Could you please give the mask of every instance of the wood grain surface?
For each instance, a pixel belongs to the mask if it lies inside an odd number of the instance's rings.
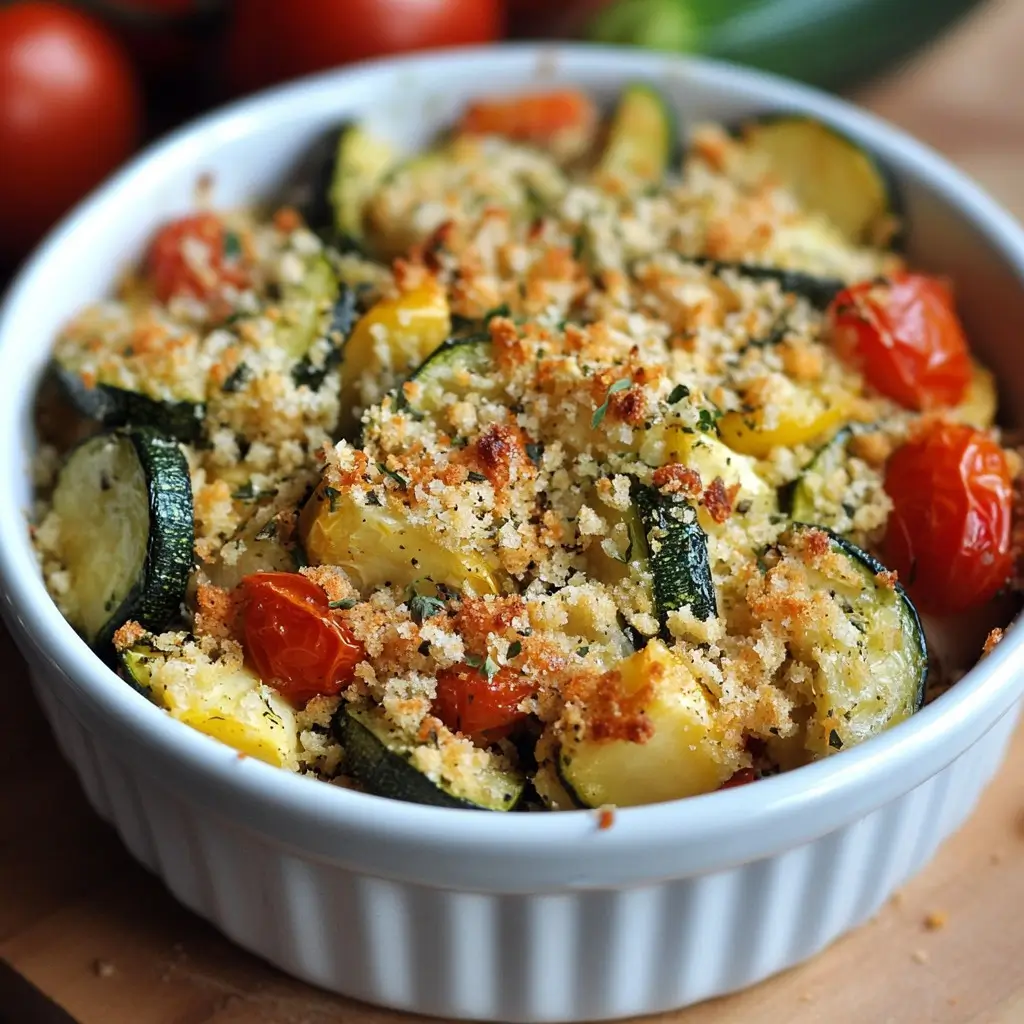
[[[71,770],[54,754],[51,736],[28,690],[23,666],[8,637],[0,633],[5,695],[0,760],[0,956],[82,1024],[399,1024],[410,1019],[334,997],[293,980],[236,948],[172,900],[159,883],[131,860],[111,830],[89,810]],[[868,924],[811,962],[743,993],[655,1019],[685,1024],[1024,1024],[1024,730],[1020,731],[1004,768],[967,825],[943,847],[933,864]],[[1019,216],[1024,216],[1024,0],[993,0],[921,58],[855,97],[938,148],[979,179]],[[0,979],[0,1022],[33,1023],[5,994],[14,991]]]

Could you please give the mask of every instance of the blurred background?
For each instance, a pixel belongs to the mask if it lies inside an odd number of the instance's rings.
[[[291,78],[372,57],[430,47],[484,43],[502,39],[573,38],[711,55],[781,73],[831,90],[849,90],[894,67],[951,29],[980,0],[64,0],[0,0],[0,285],[40,237],[72,205],[142,145],[211,106]]]

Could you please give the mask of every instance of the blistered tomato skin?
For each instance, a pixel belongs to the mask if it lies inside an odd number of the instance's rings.
[[[335,695],[353,679],[355,667],[366,654],[348,627],[332,610],[322,589],[299,573],[267,572],[251,574],[241,580],[243,640],[246,655],[263,681],[300,706],[317,695]]]
[[[887,465],[885,487],[893,503],[884,541],[884,561],[894,571],[920,610],[937,615],[954,614],[985,603],[1006,584],[1012,571],[1011,532],[1013,489],[1006,458],[999,446],[984,433],[966,425],[936,422],[893,453]]]
[[[438,675],[434,712],[449,729],[479,739],[493,739],[503,734],[516,722],[528,716],[517,708],[522,700],[533,692],[533,685],[511,669],[506,668],[489,677],[479,669],[465,664],[442,670]]]
[[[862,282],[840,292],[828,309],[833,346],[842,358],[860,370],[871,387],[909,409],[920,411],[955,406],[963,399],[972,376],[968,346],[948,288],[941,280],[922,274],[902,273],[887,279]]]

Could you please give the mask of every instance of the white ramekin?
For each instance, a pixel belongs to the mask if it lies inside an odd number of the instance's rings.
[[[137,257],[155,224],[190,207],[198,174],[213,173],[217,203],[231,204],[272,193],[323,129],[350,114],[371,117],[378,130],[410,145],[424,140],[472,95],[571,81],[610,99],[629,79],[645,78],[657,83],[690,118],[724,118],[776,109],[802,110],[830,121],[877,152],[901,184],[914,260],[953,275],[977,352],[997,371],[1008,416],[1024,411],[1024,368],[1016,354],[1024,331],[1024,235],[1010,217],[940,158],[895,130],[833,99],[778,79],[703,61],[580,46],[524,47],[428,54],[319,76],[234,105],[182,130],[135,160],[53,232],[13,284],[0,317],[0,575],[3,615],[29,663],[36,692],[96,811],[114,824],[135,856],[160,875],[178,898],[243,946],[304,980],[372,1002],[449,1018],[560,1021],[617,1017],[666,1010],[743,987],[803,960],[873,914],[967,816],[1002,758],[1017,715],[1023,675],[1014,666],[1024,635],[1016,625],[980,667],[908,722],[838,757],[749,786],[675,803],[620,811],[607,831],[588,813],[505,815],[412,806],[308,781],[246,758],[164,715],[105,669],[59,614],[45,592],[27,537],[32,396],[56,330],[80,305],[103,294],[124,262]]]

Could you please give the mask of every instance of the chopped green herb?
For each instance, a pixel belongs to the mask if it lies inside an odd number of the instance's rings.
[[[678,384],[673,388],[668,397],[668,403],[673,405],[690,395],[690,390],[686,385]]]
[[[417,623],[421,623],[425,620],[433,617],[444,611],[445,603],[441,598],[415,593],[410,597],[408,602],[411,616]]]
[[[366,502],[368,505],[380,507],[381,506],[381,502],[375,491],[371,490],[366,493]]]
[[[530,442],[525,444],[524,448],[528,457],[535,465],[539,465],[543,454],[543,445],[539,443]]]
[[[346,598],[335,601],[331,601],[328,606],[330,609],[347,610],[356,606],[359,603],[357,598]]]
[[[271,519],[257,532],[255,540],[270,540],[275,538],[277,534],[277,520]]]
[[[242,248],[240,240],[236,233],[229,231],[224,234],[224,242],[223,247],[224,255],[227,259],[232,260],[239,258],[242,253]]]
[[[402,489],[406,490],[408,486],[408,481],[400,474],[390,469],[381,461],[376,464],[378,471],[387,476]]]
[[[698,429],[706,433],[717,433],[717,421],[722,415],[719,410],[711,410],[704,408],[699,411]]]
[[[331,486],[325,486],[323,493],[329,504],[329,512],[333,514],[337,511],[337,504],[341,494],[337,489]]]
[[[580,657],[585,657],[589,652],[589,646],[581,646],[576,650],[576,654]]]
[[[248,365],[242,360],[226,379],[222,385],[222,391],[231,393],[240,391],[244,386],[250,377],[250,371]]]
[[[511,660],[519,656],[522,651],[522,643],[518,640],[511,643],[508,648],[506,657]]]
[[[230,494],[233,499],[241,501],[250,501],[254,500],[258,492],[255,490],[251,478]]]
[[[466,664],[474,668],[478,668],[485,676],[489,680],[495,676],[499,670],[499,666],[492,659],[489,654],[485,657],[479,655],[469,654],[465,658]]]
[[[627,389],[631,386],[632,382],[629,378],[622,378],[612,383],[609,387],[604,401],[594,412],[591,422],[592,428],[597,428],[603,420],[607,412],[610,399],[612,395]]]
[[[468,475],[468,479],[473,482],[480,483],[487,481],[487,477],[483,474],[476,471],[469,471]]]
[[[836,750],[840,750],[844,745],[843,741],[836,730],[832,729],[829,735],[829,746]]]
[[[430,655],[431,646],[429,641],[424,640],[418,647],[418,651],[422,656],[426,657]]]

